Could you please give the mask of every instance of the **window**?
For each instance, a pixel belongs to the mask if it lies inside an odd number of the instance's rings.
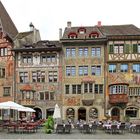
[[[54,92],[50,92],[50,100],[55,100],[55,96]]]
[[[49,100],[49,92],[46,92],[42,94],[45,94],[45,100]]]
[[[89,38],[95,38],[99,37],[99,33],[95,32],[91,32],[89,35]]]
[[[89,111],[89,118],[93,119],[97,119],[98,117],[98,110],[95,108],[91,108]]]
[[[114,53],[113,44],[110,44],[109,47],[109,54],[113,54]]]
[[[72,85],[72,94],[81,94],[81,85]]]
[[[139,73],[140,71],[140,64],[133,64],[133,72]]]
[[[73,120],[74,122],[75,114],[75,110],[72,108],[68,108],[66,111],[66,118],[69,119]]]
[[[97,94],[103,94],[103,85],[101,84],[95,84],[95,88],[93,89],[96,91],[93,91]]]
[[[140,53],[140,44],[138,44],[138,53]]]
[[[4,92],[3,90],[3,96],[10,96],[11,91],[11,87],[5,87],[3,88]]]
[[[88,74],[88,66],[79,66],[79,76],[89,75]]]
[[[34,98],[34,92],[32,91],[26,91],[25,90],[21,91],[22,93],[21,92],[22,96],[22,100],[24,100],[28,99],[33,100]]]
[[[35,71],[33,72],[32,73],[32,82],[45,82],[45,71]]]
[[[82,27],[81,26],[78,30],[78,33],[82,34],[86,33],[86,29]]]
[[[20,83],[25,83],[29,82],[28,76],[28,72],[20,72],[19,75]]]
[[[130,53],[130,46],[131,48],[130,44],[125,44],[125,48],[123,49],[125,49],[125,53],[128,54]]]
[[[93,84],[91,83],[84,83],[84,93],[92,93],[93,91]]]
[[[138,44],[134,44],[133,43],[132,48],[133,53],[138,53]]]
[[[69,85],[65,85],[65,94],[69,94],[70,92],[70,86]]]
[[[110,94],[126,94],[128,91],[128,86],[126,85],[113,85],[109,87],[110,89]]]
[[[114,53],[124,53],[124,44],[114,44]]]
[[[44,100],[44,92],[40,92],[39,94],[40,96],[40,100]]]
[[[76,74],[76,67],[74,66],[66,66],[66,76],[75,76]]]
[[[128,64],[121,64],[121,69],[120,67],[121,71],[122,72],[128,72]]]
[[[126,109],[125,114],[126,116],[134,118],[138,117],[138,109],[134,107],[130,107]]]
[[[124,53],[124,44],[114,44],[114,53],[116,54],[120,53]]]
[[[88,55],[88,48],[79,48],[79,56],[82,57],[82,56],[87,57]]]
[[[0,78],[5,78],[5,68],[0,68]]]
[[[23,55],[22,58],[22,62],[26,64],[31,64],[32,62],[32,55]]]
[[[76,56],[76,52],[75,48],[66,48],[66,55],[67,59],[69,57],[75,57]]]
[[[40,92],[39,94],[39,98],[40,96],[39,100],[55,100],[55,96],[54,92],[50,92],[46,91],[44,92]]]
[[[109,72],[111,73],[115,73],[116,71],[116,65],[114,64],[109,64]]]
[[[55,63],[57,61],[56,57],[57,59],[57,54],[45,54],[41,55],[41,63]]]
[[[91,69],[91,74],[93,75],[100,76],[101,74],[101,66],[92,66]]]
[[[57,82],[58,78],[58,76],[57,71],[49,71],[48,78],[50,83],[51,82]]]
[[[129,87],[129,96],[140,96],[140,87]]]
[[[101,48],[92,48],[91,53],[92,56],[95,57],[100,57],[101,55]]]
[[[77,94],[81,94],[81,85],[77,85]]]
[[[0,56],[7,56],[8,54],[8,48],[0,48]]]
[[[68,38],[71,39],[76,39],[77,38],[77,34],[74,32],[72,32],[68,34]]]
[[[76,94],[76,85],[72,85],[72,94]]]

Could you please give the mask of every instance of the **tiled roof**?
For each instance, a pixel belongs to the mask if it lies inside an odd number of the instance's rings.
[[[98,28],[103,34],[103,35],[107,36],[122,35],[140,35],[140,29],[135,26],[136,25],[131,24],[129,25],[119,25],[105,26],[98,27]]]
[[[77,39],[86,39],[84,38],[88,39],[90,34],[93,32],[95,32],[99,33],[99,38],[103,38],[104,36],[103,35],[97,27],[98,26],[84,26],[80,27],[74,27],[68,28],[66,27],[64,31],[64,33],[62,39],[69,39],[68,36],[70,33],[76,33],[77,35]],[[81,34],[83,33],[78,32],[79,30],[80,29],[85,29],[85,33]]]
[[[59,41],[55,41],[41,40],[43,41],[38,41],[38,42],[31,45],[23,45],[22,47],[18,48],[11,49],[14,51],[35,51],[33,52],[37,51],[41,51],[43,50],[46,51],[44,50],[48,51],[51,50],[49,51],[54,50],[61,50],[62,49],[62,45]]]
[[[2,30],[12,38],[16,38],[15,37],[18,33],[18,31],[12,20],[6,10],[0,0],[0,23],[2,27]]]
[[[54,41],[44,40],[40,40],[42,41],[38,41],[38,42],[33,44],[34,47],[36,48],[43,47],[47,48],[54,47],[61,47],[61,43],[58,41]]]
[[[15,38],[20,39],[21,39],[33,33],[33,31],[29,31],[27,32],[22,32],[18,33],[17,37]]]
[[[64,31],[64,33],[62,39],[69,39],[69,34],[72,33],[70,34],[75,34],[76,36],[75,40],[76,39],[90,39],[89,35],[93,32],[95,32],[99,33],[99,35],[98,39],[107,38],[109,36],[136,36],[136,35],[140,36],[140,29],[135,26],[135,25],[130,24],[128,25],[119,25],[103,26],[91,26],[87,27],[89,26],[81,27],[87,31],[83,34],[81,34],[77,31],[81,28],[80,26],[78,27],[69,27],[71,28],[66,27]]]

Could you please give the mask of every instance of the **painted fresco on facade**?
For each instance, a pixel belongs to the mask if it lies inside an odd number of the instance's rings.
[[[64,100],[64,105],[67,106],[80,106],[80,97],[76,97],[73,96],[69,97],[65,97]]]

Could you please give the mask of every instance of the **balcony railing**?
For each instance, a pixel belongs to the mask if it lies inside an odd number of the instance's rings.
[[[126,94],[113,94],[109,95],[109,102],[110,104],[123,103],[128,103],[128,95]]]

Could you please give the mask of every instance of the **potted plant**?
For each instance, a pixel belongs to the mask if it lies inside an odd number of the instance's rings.
[[[43,124],[44,126],[45,133],[49,134],[53,132],[54,126],[54,120],[52,116],[49,116],[46,122]]]

